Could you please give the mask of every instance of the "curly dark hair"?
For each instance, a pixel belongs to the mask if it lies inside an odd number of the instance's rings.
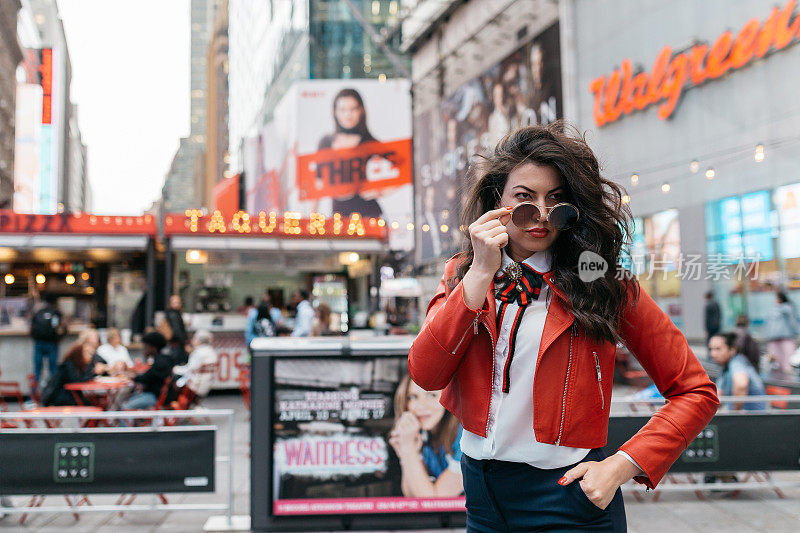
[[[566,191],[564,201],[574,204],[580,210],[580,218],[571,229],[561,232],[551,247],[552,257],[553,283],[567,296],[567,303],[581,329],[590,337],[599,341],[620,342],[618,331],[622,311],[630,304],[629,288],[634,299],[638,297],[639,286],[635,278],[628,270],[617,265],[623,246],[630,243],[632,224],[631,210],[622,199],[625,192],[618,184],[602,176],[597,158],[588,145],[584,136],[574,127],[560,120],[548,125],[524,127],[510,133],[499,142],[493,153],[480,159],[471,168],[473,183],[462,217],[462,230],[464,241],[456,276],[449,282],[453,285],[465,275],[475,257],[467,228],[484,213],[497,208],[509,174],[525,162],[546,166],[557,170]],[[611,267],[602,278],[586,284],[579,277],[577,267],[580,253],[589,250],[601,256]]]

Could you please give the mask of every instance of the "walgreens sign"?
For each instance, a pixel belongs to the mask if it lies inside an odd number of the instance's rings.
[[[595,78],[590,82],[589,89],[594,98],[593,115],[597,125],[602,126],[615,122],[623,116],[658,104],[658,117],[663,121],[672,115],[683,92],[687,89],[721,77],[730,71],[740,69],[771,52],[781,50],[796,42],[800,34],[800,16],[795,16],[796,0],[791,0],[782,8],[774,7],[765,19],[753,18],[746,22],[736,34],[730,31],[723,32],[712,44],[699,43],[684,51],[675,53],[670,46],[664,46],[656,58],[649,72],[645,71],[634,75],[631,60],[626,58],[621,61],[620,66],[609,74]]]

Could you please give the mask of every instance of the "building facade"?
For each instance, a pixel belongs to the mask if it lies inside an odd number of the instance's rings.
[[[12,207],[14,190],[13,181],[13,156],[15,140],[16,73],[17,66],[22,60],[22,53],[17,36],[17,14],[21,6],[18,0],[3,1],[3,8],[0,14],[0,209],[8,209]]]
[[[16,69],[17,86],[15,151],[14,158],[14,209],[20,212],[50,214],[67,210],[84,203],[82,198],[72,197],[73,191],[81,191],[84,175],[75,175],[76,184],[72,184],[71,165],[73,155],[72,140],[77,143],[74,152],[79,153],[82,149],[77,122],[72,116],[73,107],[70,96],[71,76],[71,63],[63,26],[55,0],[21,0],[16,27],[16,33],[22,49],[22,61]]]
[[[88,179],[87,146],[83,141],[81,132],[78,123],[78,105],[72,104],[72,109],[70,114],[69,131],[69,155],[68,178],[69,190],[64,205],[64,210],[68,212],[91,212],[90,202],[91,194],[89,190],[90,186]]]
[[[775,303],[775,289],[784,289],[797,307],[800,300],[800,102],[797,98],[800,18],[794,1],[751,0],[733,3],[715,0],[700,3],[684,0],[672,2],[616,0],[602,3],[562,1],[565,96],[566,117],[588,132],[590,143],[605,164],[604,173],[626,187],[636,224],[630,262],[645,287],[690,338],[704,339],[703,294],[712,290],[723,311],[723,329],[732,329],[737,315],[748,314],[753,331],[758,335]]]
[[[401,48],[412,56],[414,132],[416,262],[424,295],[432,295],[440,278],[444,260],[457,252],[462,244],[461,211],[470,185],[467,172],[471,159],[477,154],[488,153],[510,129],[530,124],[548,123],[562,116],[560,32],[557,4],[536,0],[514,0],[501,3],[487,0],[440,2],[422,0],[409,3],[410,12],[404,13]]]
[[[230,158],[228,154],[228,76],[229,69],[228,54],[228,17],[229,5],[228,0],[221,0],[217,2],[212,34],[207,52],[206,125],[206,139],[202,205],[211,209],[214,203],[213,192],[216,185],[228,176],[226,172]]]

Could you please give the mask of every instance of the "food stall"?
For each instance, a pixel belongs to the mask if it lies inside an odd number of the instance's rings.
[[[250,295],[257,302],[265,291],[270,294],[272,303],[283,310],[286,327],[292,324],[291,311],[287,309],[292,293],[299,289],[309,290],[314,301],[327,303],[332,309],[332,328],[343,335],[351,330],[354,316],[364,314],[376,303],[370,290],[377,282],[376,268],[378,255],[385,252],[387,241],[386,223],[381,219],[337,214],[329,218],[316,212],[305,218],[294,212],[262,212],[251,214],[241,211],[228,215],[216,210],[208,215],[198,210],[189,210],[184,213],[167,214],[164,219],[164,232],[168,269],[166,294],[175,293],[181,296],[189,330],[208,329],[214,336],[213,346],[219,355],[218,375],[213,388],[235,388],[239,386],[238,375],[240,367],[249,361],[244,335],[246,317],[243,302]]]
[[[57,304],[68,324],[68,333],[62,340],[62,351],[82,330],[92,326],[101,328],[116,327],[123,330],[123,340],[130,342],[131,319],[137,306],[142,307],[142,317],[151,316],[154,304],[153,291],[145,291],[146,287],[155,285],[155,220],[151,215],[133,216],[108,216],[84,214],[32,215],[0,210],[0,369],[3,381],[18,381],[27,392],[27,376],[33,372],[33,342],[29,335],[30,318],[41,304],[41,294],[50,293],[57,297]]]

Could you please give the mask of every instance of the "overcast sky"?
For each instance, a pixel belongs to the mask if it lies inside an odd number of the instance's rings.
[[[93,211],[102,214],[139,214],[157,198],[181,136],[189,135],[189,51],[190,45],[189,0],[138,0],[134,2],[101,0],[57,0],[64,25],[72,66],[72,101],[79,105],[79,122],[84,141],[88,146],[89,177],[94,196]]]

